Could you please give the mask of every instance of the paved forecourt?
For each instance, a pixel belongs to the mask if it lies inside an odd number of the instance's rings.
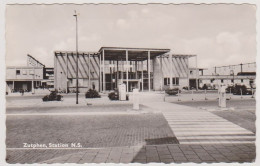
[[[247,143],[254,144],[255,142],[255,135],[254,133],[239,126],[229,121],[210,112],[203,110],[171,103],[163,102],[154,102],[152,103],[144,103],[144,105],[156,110],[161,111],[168,122],[169,125],[173,131],[178,140],[180,144],[223,144],[227,143],[238,144],[243,144]]]
[[[132,163],[130,162],[145,163],[157,162],[168,163],[188,163],[186,162],[200,163],[207,162],[205,163],[230,162],[253,162],[255,158],[255,146],[252,144],[244,144],[246,145],[238,144],[215,144],[207,145],[209,144],[200,145],[190,144],[192,145],[174,144],[167,144],[165,145],[148,145],[140,146],[118,147],[96,148],[72,149],[44,149],[24,150],[26,149],[9,150],[8,153],[12,155],[12,153],[18,153],[15,158],[11,158],[6,162],[11,163],[17,163],[16,160],[20,163],[80,163],[78,164],[87,163]]]

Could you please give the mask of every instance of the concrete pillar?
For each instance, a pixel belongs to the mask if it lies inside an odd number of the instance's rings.
[[[12,88],[13,91],[15,87],[15,81],[13,81]]]
[[[187,59],[187,80],[188,90],[190,90],[190,87],[189,82],[190,76],[189,63],[189,56]]]
[[[150,73],[150,66],[151,68],[150,63],[150,51],[148,51],[148,89],[150,92],[151,86]]]
[[[68,53],[64,53],[66,54],[66,93],[68,93]]]
[[[119,67],[118,62],[118,57],[117,59],[117,63],[116,76],[116,87],[118,90],[118,79],[119,75],[118,71]]]
[[[160,88],[162,92],[163,88],[163,78],[162,65],[162,55],[160,55],[160,64],[159,62],[160,68],[160,74],[161,78],[160,81],[160,85],[161,87]]]
[[[57,89],[57,56],[55,52],[54,59],[54,88]]]
[[[170,67],[170,89],[172,89],[172,82],[173,84],[172,80],[173,76],[172,77],[173,71],[173,65],[172,58],[172,54],[169,55]]]
[[[102,57],[103,61],[103,92],[107,91],[106,90],[106,86],[105,77],[105,53],[103,49],[102,55],[103,59]]]
[[[88,52],[88,89],[91,89],[91,85],[89,84],[91,84],[90,81],[91,83],[90,79],[91,75],[90,70],[90,55]]]
[[[102,90],[102,80],[101,67],[101,54],[99,54],[99,92],[103,91]]]
[[[128,76],[128,71],[129,67],[128,60],[128,50],[126,50],[126,67],[127,65],[126,72],[126,84],[127,82],[126,87],[127,93],[129,91],[128,87],[129,89]]]
[[[137,58],[135,61],[135,79],[139,78],[138,77],[137,68]]]
[[[113,89],[113,82],[112,77],[113,79],[112,74],[112,68],[111,63],[112,65],[111,59],[109,63],[110,64],[109,68],[110,74],[110,80],[111,78],[110,87],[112,91]]]
[[[141,74],[142,88],[142,92],[144,89],[144,85],[143,72],[143,60],[141,63],[142,68],[141,66]]]
[[[198,72],[197,59],[197,54],[196,56],[196,90],[198,90]]]
[[[123,78],[124,66],[122,58],[121,59],[121,70],[122,68],[121,75],[121,83],[123,83]]]

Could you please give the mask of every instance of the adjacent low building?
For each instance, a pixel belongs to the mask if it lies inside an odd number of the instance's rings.
[[[10,66],[6,67],[6,89],[7,93],[18,92],[22,90],[25,92],[35,92],[35,89],[52,88],[54,87],[54,72],[53,68],[47,68],[41,63],[33,57],[31,55],[27,55],[27,66]]]

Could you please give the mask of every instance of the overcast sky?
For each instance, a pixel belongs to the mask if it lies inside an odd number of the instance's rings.
[[[74,9],[80,13],[79,20],[79,51],[98,51],[100,47],[105,46],[110,47],[124,47],[167,48],[171,49],[173,53],[180,54],[197,54],[199,67],[208,67],[242,63],[249,62],[255,62],[256,54],[256,8],[252,5],[227,5],[223,4],[213,5],[161,5],[157,4],[143,5],[114,5],[108,4],[90,5],[70,5],[8,5],[6,11],[6,66],[26,66],[26,55],[29,54],[33,56],[48,67],[53,66],[54,62],[53,52],[57,50],[68,51],[75,51],[75,24]]]

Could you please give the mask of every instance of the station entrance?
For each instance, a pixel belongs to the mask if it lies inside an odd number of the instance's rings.
[[[99,59],[100,75],[99,80],[100,84],[100,91],[104,91],[117,89],[119,84],[126,83],[126,88],[128,92],[131,92],[134,88],[138,88],[139,90],[146,91],[144,90],[150,91],[153,87],[154,59],[158,56],[163,57],[161,56],[170,51],[170,49],[165,49],[131,48],[126,48],[106,47],[102,47],[99,51],[100,55]]]

